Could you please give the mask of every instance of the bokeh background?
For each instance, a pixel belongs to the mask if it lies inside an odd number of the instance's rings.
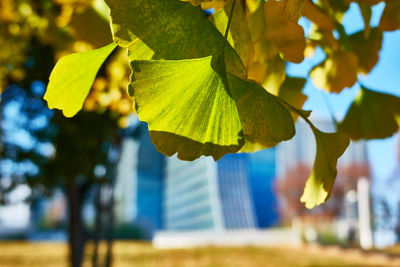
[[[58,266],[67,264],[67,241],[76,242],[78,248],[74,255],[85,259],[87,264],[99,261],[107,264],[113,261],[118,266],[137,264],[176,266],[180,265],[262,265],[268,257],[271,266],[336,266],[350,264],[393,264],[400,250],[395,246],[400,237],[400,146],[398,134],[385,140],[352,143],[339,161],[338,176],[331,198],[324,205],[308,211],[299,200],[315,156],[315,141],[308,126],[300,121],[296,125],[297,134],[295,138],[274,148],[251,154],[229,154],[217,162],[205,157],[192,162],[182,162],[174,157],[168,158],[156,151],[148,135],[146,124],[138,121],[133,108],[134,104],[125,91],[130,72],[124,50],[115,50],[100,71],[82,111],[72,119],[65,118],[57,111],[49,110],[42,99],[50,73],[57,59],[66,54],[93,49],[112,42],[106,8],[101,0],[0,0],[0,154],[0,240],[0,266]],[[385,32],[379,63],[369,75],[361,78],[362,83],[369,88],[399,96],[400,72],[400,31]],[[309,97],[303,109],[313,110],[312,120],[321,130],[334,131],[332,117],[342,119],[359,89],[359,84],[337,95],[324,94],[308,80],[303,91]],[[286,64],[288,75],[307,78],[310,68],[323,59],[323,52],[317,49],[312,57],[299,64]],[[363,21],[358,7],[353,3],[342,21],[347,34],[363,29]],[[377,26],[384,4],[373,6],[371,26]],[[312,26],[301,18],[300,23],[306,31]],[[371,254],[359,254],[359,249],[370,250]]]

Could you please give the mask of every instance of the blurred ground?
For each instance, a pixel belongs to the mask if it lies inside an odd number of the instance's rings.
[[[137,266],[240,266],[280,266],[350,266],[400,266],[400,260],[394,256],[387,256],[376,253],[367,253],[357,250],[348,250],[330,247],[309,246],[305,247],[288,247],[266,248],[256,247],[234,248],[218,248],[212,247],[193,249],[169,250],[156,250],[149,243],[127,242],[117,242],[114,247],[114,267]],[[68,266],[66,262],[67,248],[64,243],[36,243],[14,242],[0,242],[0,267],[12,266],[25,267],[37,266],[56,267]],[[90,266],[90,259],[88,255],[84,266]]]

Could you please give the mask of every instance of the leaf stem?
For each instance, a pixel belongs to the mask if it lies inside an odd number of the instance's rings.
[[[236,0],[233,0],[233,2],[229,17],[228,23],[225,31],[224,38],[227,40],[231,24],[232,20],[235,7],[236,3]]]
[[[299,110],[284,100],[278,97],[277,97],[279,101],[280,101],[290,109],[297,114],[311,127],[313,131],[316,130],[317,130],[315,126],[313,124],[304,113]]]

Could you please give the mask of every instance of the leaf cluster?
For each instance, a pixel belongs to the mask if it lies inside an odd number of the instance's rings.
[[[50,107],[61,109],[66,116],[71,117],[81,109],[101,65],[117,46],[126,50],[132,72],[128,87],[129,93],[134,100],[138,118],[148,123],[150,135],[154,144],[159,151],[169,156],[176,154],[183,160],[193,160],[201,156],[212,156],[216,161],[227,153],[250,152],[274,146],[283,141],[291,139],[295,134],[294,122],[299,117],[305,120],[313,131],[317,146],[315,161],[311,174],[306,183],[301,201],[309,208],[319,205],[328,199],[336,178],[338,158],[343,154],[352,139],[384,138],[396,132],[399,126],[399,98],[362,88],[343,122],[338,123],[338,132],[326,133],[317,129],[308,118],[310,112],[300,110],[307,97],[301,92],[305,82],[303,78],[286,76],[285,62],[300,63],[318,47],[322,48],[326,56],[324,60],[313,68],[309,75],[315,86],[328,92],[337,93],[357,82],[359,74],[368,74],[377,63],[383,37],[382,31],[400,29],[400,7],[397,0],[322,0],[313,2],[309,0],[286,0],[282,1],[240,0],[105,0],[109,8],[113,43],[92,51],[72,54],[61,58],[53,70],[45,97]],[[353,1],[359,6],[365,25],[364,30],[348,36],[340,22]],[[378,28],[370,28],[371,10],[372,6],[385,1],[385,8]],[[307,34],[297,21],[302,17],[313,23],[311,29]],[[203,9],[214,8],[215,12],[207,17]]]

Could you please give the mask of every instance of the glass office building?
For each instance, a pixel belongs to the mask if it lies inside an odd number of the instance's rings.
[[[152,144],[148,134],[146,124],[140,123],[138,127],[139,133],[134,137],[127,136],[122,143],[120,159],[117,168],[117,177],[115,187],[115,214],[117,224],[127,224],[131,223],[139,226],[147,236],[151,236],[154,231],[163,228],[163,217],[162,194],[164,178],[164,167],[165,157],[157,151]]]
[[[174,157],[167,159],[164,193],[164,217],[166,230],[227,229],[251,229],[271,226],[277,223],[276,199],[273,190],[275,171],[275,151],[271,149],[252,154],[228,154],[217,162],[204,157],[192,162],[183,162]]]
[[[135,223],[150,234],[157,230],[183,231],[210,230],[251,229],[274,225],[277,221],[275,196],[273,192],[273,188],[275,173],[275,150],[271,149],[252,154],[228,154],[217,162],[209,157],[203,157],[192,162],[181,161],[174,156],[168,158],[157,152],[151,142],[145,124],[139,123],[139,132],[135,138],[129,136],[123,140],[120,160],[117,169],[117,179],[115,187],[115,210],[117,223]]]
[[[176,157],[166,158],[166,169],[164,193],[164,214],[165,230],[192,230],[223,229],[223,217],[221,211],[221,202],[219,196],[217,169],[214,161],[210,158],[201,158],[193,162],[180,161]]]

